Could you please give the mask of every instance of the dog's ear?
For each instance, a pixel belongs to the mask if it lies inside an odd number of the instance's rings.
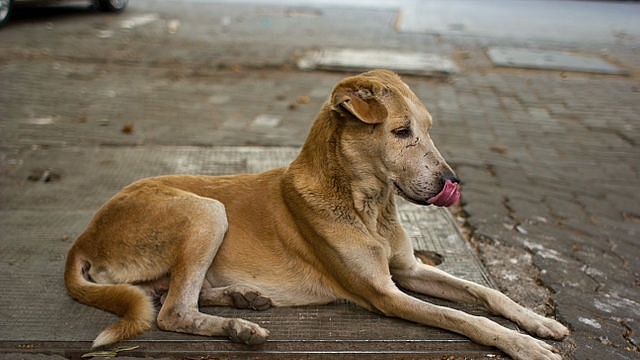
[[[375,81],[363,81],[357,78],[349,78],[335,86],[332,96],[332,109],[342,113],[345,111],[352,115],[361,121],[368,124],[381,124],[387,117],[388,113],[386,107],[381,103],[379,98],[384,92],[383,85]]]

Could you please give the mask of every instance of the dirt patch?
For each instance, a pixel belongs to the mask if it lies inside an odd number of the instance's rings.
[[[518,303],[540,314],[547,316],[555,316],[555,310],[552,300],[552,292],[540,283],[540,270],[532,263],[532,254],[524,248],[509,246],[491,238],[474,234],[473,228],[467,221],[468,215],[459,203],[450,208],[464,237],[471,243],[490,278],[499,290]]]
[[[540,284],[540,271],[532,262],[532,254],[525,249],[506,245],[494,240],[472,236],[470,241],[477,251],[479,257],[498,289],[518,303],[536,312],[547,316],[554,315],[554,308],[551,298],[552,294],[550,290]]]

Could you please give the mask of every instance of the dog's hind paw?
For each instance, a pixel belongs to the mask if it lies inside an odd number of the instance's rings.
[[[273,306],[271,299],[263,295],[256,289],[248,286],[238,285],[231,285],[226,287],[210,288],[205,288],[201,290],[199,300],[200,306],[229,306],[241,309],[250,309],[260,311],[267,310]]]
[[[262,296],[257,292],[253,291],[249,291],[247,292],[229,292],[228,294],[231,298],[233,302],[233,307],[240,309],[250,309],[259,311],[263,311],[273,307],[270,299],[266,297]]]
[[[257,345],[266,342],[269,335],[269,331],[251,322],[241,319],[230,319],[224,329],[232,342],[243,343],[249,345]]]

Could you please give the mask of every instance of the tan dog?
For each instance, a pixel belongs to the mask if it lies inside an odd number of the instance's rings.
[[[143,179],[125,188],[102,206],[68,252],[64,279],[69,292],[76,300],[123,316],[95,338],[94,346],[109,344],[137,334],[149,328],[154,318],[154,297],[163,299],[156,321],[160,329],[212,336],[227,336],[233,341],[256,345],[265,341],[270,333],[258,325],[244,320],[218,317],[199,312],[198,306],[232,306],[262,310],[272,306],[320,304],[344,298],[370,310],[463,334],[478,343],[497,347],[516,359],[561,359],[549,344],[501,326],[485,318],[424,302],[399,290],[398,286],[423,294],[480,305],[511,320],[529,332],[542,337],[560,339],[569,334],[564,325],[523,308],[499,292],[449,275],[415,260],[412,247],[396,216],[395,194],[420,205],[450,206],[458,200],[457,179],[430,139],[431,116],[405,83],[392,72],[378,70],[347,78],[337,84],[315,120],[300,154],[289,166],[251,175],[211,176],[174,175]]]

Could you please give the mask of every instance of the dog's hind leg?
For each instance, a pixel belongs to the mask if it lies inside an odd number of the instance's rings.
[[[259,290],[247,286],[237,285],[232,285],[230,286],[215,288],[203,288],[200,294],[199,302],[201,306],[229,306],[241,309],[250,309],[260,311],[266,310],[272,307],[271,299],[262,296]]]
[[[263,343],[269,335],[268,331],[255,324],[242,319],[225,318],[201,313],[198,308],[198,300],[207,272],[224,237],[227,229],[227,221],[224,206],[215,200],[201,198],[197,198],[193,203],[197,210],[191,212],[195,215],[190,219],[190,225],[182,232],[175,263],[171,266],[168,292],[157,318],[158,326],[164,330],[181,332],[209,336],[228,336],[232,341],[253,344]]]

